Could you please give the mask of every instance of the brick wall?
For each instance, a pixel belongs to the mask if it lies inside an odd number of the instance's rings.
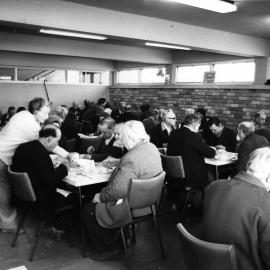
[[[186,89],[174,88],[137,88],[133,86],[132,88],[121,88],[114,87],[110,88],[110,101],[113,107],[117,106],[119,101],[123,100],[132,105],[135,111],[140,111],[140,106],[146,103],[150,104],[152,108],[169,108],[173,109],[177,116],[177,119],[181,122],[184,117],[184,109],[189,108],[194,108],[203,107],[215,113],[215,115],[225,122],[227,126],[235,129],[240,122],[245,121],[254,120],[254,114],[263,108],[269,116],[267,125],[270,125],[270,89],[262,85],[262,89],[247,87],[248,89],[243,88],[233,89],[218,89],[214,88],[210,89],[195,89],[190,88]]]

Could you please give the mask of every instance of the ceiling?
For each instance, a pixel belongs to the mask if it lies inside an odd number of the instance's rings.
[[[201,9],[163,0],[63,0],[69,2],[70,2],[107,9],[134,14],[147,16],[184,23],[199,26],[230,32],[241,34],[268,39],[270,39],[270,0],[239,0],[234,2],[238,7],[238,11],[236,12],[224,14],[217,13]]]

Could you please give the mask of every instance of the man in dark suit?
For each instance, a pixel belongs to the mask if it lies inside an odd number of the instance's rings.
[[[16,107],[13,106],[9,107],[7,113],[3,114],[1,118],[1,126],[4,126],[16,112],[15,108]]]
[[[159,124],[152,128],[150,137],[150,141],[154,144],[155,144],[157,148],[161,148],[165,146],[166,145],[163,145],[168,143],[168,139],[171,132],[171,131],[175,129],[176,121],[176,116],[173,111],[169,109],[170,110],[160,110],[160,116],[161,120],[160,124]]]
[[[69,164],[68,162],[61,164],[55,169],[49,154],[57,146],[61,136],[61,130],[53,125],[48,125],[39,131],[39,138],[40,139],[21,144],[16,150],[12,162],[12,170],[19,172],[27,172],[29,176],[37,198],[37,203],[36,205],[38,213],[41,218],[48,218],[53,222],[54,214],[57,204],[63,204],[64,197],[56,192],[56,187],[63,179],[68,174]]]
[[[229,181],[227,180],[219,180],[212,183],[205,191],[203,230],[203,239],[210,242],[226,244],[233,244],[236,249],[236,257],[239,270],[263,270],[270,269],[270,255],[269,251],[270,245],[270,217],[269,213],[270,205],[269,187],[270,167],[270,147],[264,147],[253,151],[248,162],[246,172],[241,172]]]
[[[208,184],[208,180],[207,171],[204,159],[205,157],[212,158],[215,156],[215,150],[205,144],[200,134],[198,134],[199,129],[201,122],[201,117],[197,114],[191,114],[186,116],[185,120],[181,128],[173,131],[169,137],[168,142],[167,151],[167,155],[175,156],[180,155],[182,158],[186,176],[186,184],[192,187],[198,188],[202,188]]]
[[[238,152],[238,156],[237,167],[238,171],[244,171],[246,170],[246,166],[249,158],[250,153],[254,151],[255,149],[264,147],[269,146],[269,143],[265,137],[258,135],[254,133],[255,129],[254,123],[252,122],[243,122],[239,124],[238,129],[238,135],[240,138],[241,142],[239,146]]]
[[[107,158],[109,156],[111,156],[115,158],[120,158],[123,156],[124,152],[123,148],[119,147],[115,145],[116,139],[114,135],[115,120],[110,117],[106,117],[101,120],[98,126],[98,130],[102,133],[101,143],[100,143],[98,148],[94,150],[93,155],[92,153],[91,158],[96,162],[100,162]]]
[[[236,148],[237,141],[236,138],[236,134],[233,130],[226,127],[224,125],[217,117],[213,117],[208,121],[208,125],[210,130],[215,136],[213,137],[215,137],[211,145],[211,146],[215,146],[218,149],[223,149],[230,152],[235,152]]]

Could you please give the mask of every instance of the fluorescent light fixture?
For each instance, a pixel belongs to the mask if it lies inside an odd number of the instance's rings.
[[[76,32],[72,32],[59,30],[49,29],[40,29],[41,34],[42,33],[56,35],[64,36],[75,37],[91,39],[102,40],[108,39],[105,37],[96,35],[80,33]]]
[[[237,6],[233,4],[235,3],[229,1],[213,0],[168,0],[166,1],[176,2],[182,4],[191,6],[199,8],[205,9],[216,12],[223,13],[227,13],[237,11]]]
[[[145,45],[150,46],[158,47],[167,48],[174,49],[187,50],[191,50],[190,48],[178,46],[165,44],[159,43],[146,42]]]

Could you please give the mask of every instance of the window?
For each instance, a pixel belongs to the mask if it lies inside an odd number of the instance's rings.
[[[5,81],[14,80],[15,78],[15,68],[12,68],[0,67],[0,81]]]
[[[137,70],[133,69],[135,70],[124,70],[118,71],[118,83],[128,83],[126,84],[133,83],[139,83],[139,70]]]
[[[205,72],[210,71],[210,64],[206,65],[199,65],[185,66],[181,66],[177,67],[176,74],[176,82],[187,82],[198,83],[203,82],[204,74]]]
[[[254,81],[255,73],[255,63],[253,62],[242,62],[237,63],[226,63],[216,64],[214,65],[214,69],[216,72],[215,82],[252,82]]]
[[[222,83],[245,82],[254,82],[255,76],[255,61],[238,61],[236,62],[228,62],[218,63],[218,62],[201,65],[188,65],[178,66],[176,70],[176,82],[187,83],[202,83],[204,78],[204,72],[215,71],[215,83]]]
[[[166,69],[164,68],[145,68],[141,70],[141,83],[165,83],[165,77]]]

